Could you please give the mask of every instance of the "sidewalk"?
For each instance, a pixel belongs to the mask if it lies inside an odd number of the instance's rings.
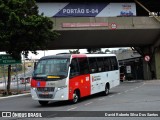
[[[15,90],[11,90],[11,93],[13,94],[9,95],[4,95],[6,94],[6,90],[0,90],[0,98],[11,96],[15,96],[19,95],[26,94],[30,93],[30,90],[24,91],[26,90],[18,90],[20,91]],[[18,94],[17,95],[17,93],[18,93]]]

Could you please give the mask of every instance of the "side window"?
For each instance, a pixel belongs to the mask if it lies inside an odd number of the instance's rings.
[[[78,63],[76,58],[75,58],[73,59],[72,59],[70,67],[71,67],[70,72],[70,77],[73,77],[79,75],[79,70]]]
[[[104,63],[105,71],[110,71],[111,70],[111,66],[110,59],[109,57],[104,57]]]
[[[103,57],[97,57],[98,70],[100,72],[106,71],[104,69]]]
[[[89,72],[89,67],[87,58],[78,58],[79,66],[80,70],[80,74],[88,74]]]
[[[118,64],[116,58],[117,57],[111,57],[112,70],[118,70]]]
[[[45,64],[39,64],[41,63],[37,64],[35,69],[35,73],[45,73]]]
[[[97,58],[89,58],[89,60],[90,72],[93,73],[98,72],[97,64],[96,59]]]

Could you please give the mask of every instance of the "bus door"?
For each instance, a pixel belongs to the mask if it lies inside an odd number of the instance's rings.
[[[120,78],[119,73],[118,63],[116,57],[111,57],[110,59],[112,68],[110,69],[112,69],[113,79],[113,87],[118,85],[119,83],[119,76]],[[117,81],[118,81],[118,82],[117,83]]]
[[[99,92],[100,92],[101,78],[101,76],[99,72],[98,74],[98,69],[97,65],[96,58],[93,57],[94,58],[90,57],[92,58],[89,58],[89,62],[91,77],[91,88],[92,94]]]
[[[104,91],[104,90],[106,83],[106,76],[107,76],[105,72],[104,62],[103,59],[104,61],[103,57],[97,57],[97,59],[98,71],[100,78],[98,79],[100,79],[99,83],[100,81],[100,91]]]
[[[80,73],[81,79],[80,78],[81,86],[81,96],[84,97],[82,96],[87,96],[91,94],[91,86],[90,81],[89,66],[87,57],[80,57],[79,59],[78,57],[78,61]]]
[[[79,89],[80,91],[81,98],[82,97],[90,95],[90,90],[91,92],[90,85],[90,78],[89,71],[88,62],[86,62],[87,60],[87,58],[73,58],[71,63],[70,76],[69,84],[70,88],[74,92],[75,89]]]
[[[114,74],[112,74],[112,67],[111,69],[112,65],[111,67],[110,57],[104,57],[104,64],[105,74],[106,82],[109,82],[111,87],[112,85],[113,87],[114,81],[113,80]]]

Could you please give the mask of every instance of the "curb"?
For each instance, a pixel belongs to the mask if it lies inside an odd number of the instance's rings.
[[[11,98],[23,96],[31,94],[32,93],[27,93],[23,94],[15,95],[4,97],[0,97],[0,100],[3,99]]]

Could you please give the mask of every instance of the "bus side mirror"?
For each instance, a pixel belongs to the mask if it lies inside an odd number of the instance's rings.
[[[34,71],[36,67],[37,66],[37,62],[34,62]]]
[[[73,65],[72,64],[68,65],[72,68],[73,68]]]

